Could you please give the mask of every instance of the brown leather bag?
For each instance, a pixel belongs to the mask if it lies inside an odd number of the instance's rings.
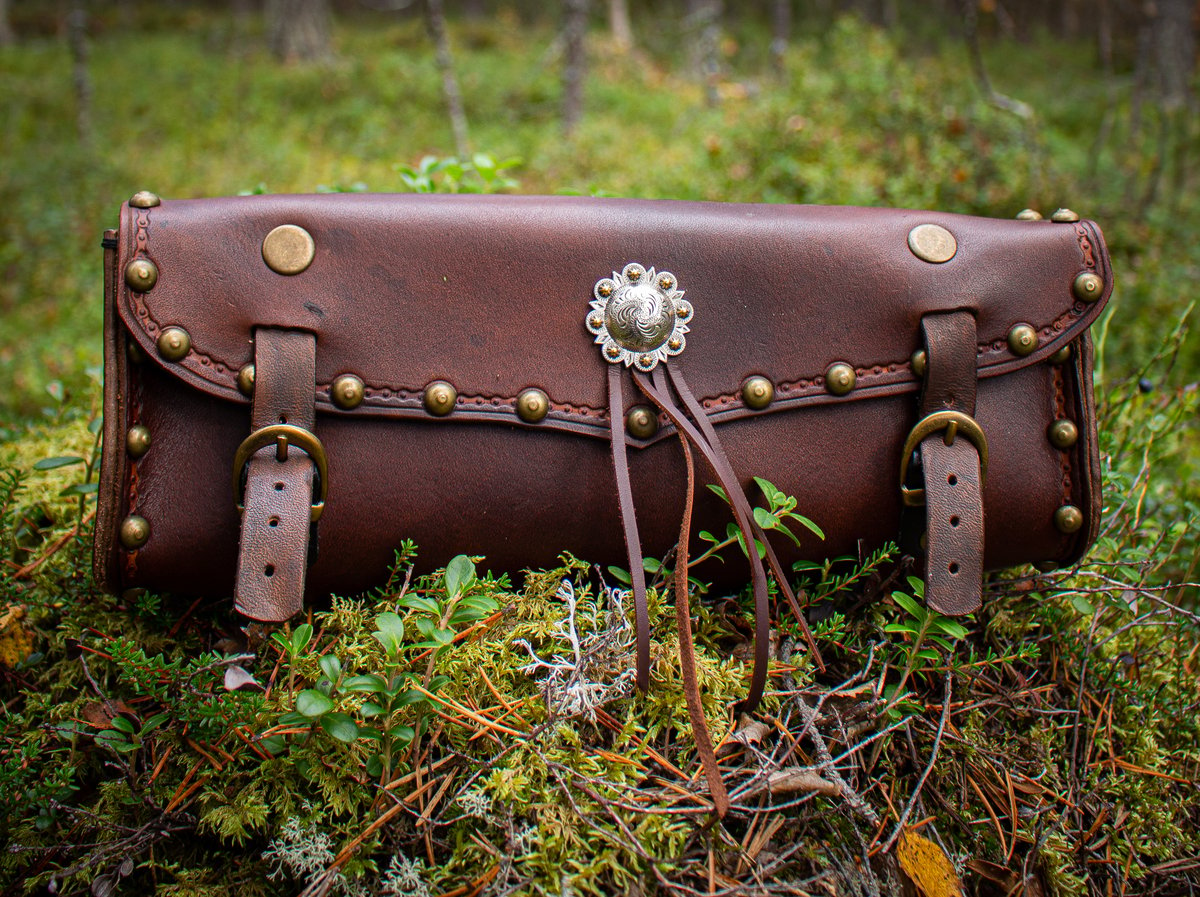
[[[413,538],[430,570],[458,553],[479,554],[496,570],[550,565],[561,552],[632,567],[638,620],[639,683],[646,685],[649,652],[641,556],[662,556],[680,540],[679,567],[700,528],[723,531],[732,516],[747,542],[759,540],[793,610],[803,619],[786,584],[790,562],[855,553],[903,536],[925,562],[929,604],[946,613],[968,612],[979,606],[982,570],[1025,563],[1064,564],[1080,559],[1098,530],[1100,491],[1089,332],[1111,291],[1112,275],[1099,228],[1064,209],[1044,220],[994,220],[924,211],[569,198],[382,195],[267,196],[173,202],[140,192],[121,208],[120,229],[106,233],[106,363],[104,456],[95,548],[96,577],[114,590],[135,586],[198,594],[235,594],[239,610],[259,620],[284,620],[302,609],[305,594],[353,593],[381,581],[402,538]],[[773,544],[753,518],[757,475],[793,496],[826,536]],[[764,687],[769,613],[764,562],[750,564],[758,615],[758,654],[750,704]],[[729,503],[691,484],[693,455],[727,492]],[[713,573],[747,581],[746,571],[729,562]]]

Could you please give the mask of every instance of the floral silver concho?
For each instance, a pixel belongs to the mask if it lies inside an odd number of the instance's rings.
[[[630,262],[619,273],[600,279],[594,286],[594,295],[585,323],[601,350],[602,357],[611,364],[622,363],[648,372],[672,356],[680,354],[686,346],[685,335],[693,315],[692,305],[684,299],[674,274]]]

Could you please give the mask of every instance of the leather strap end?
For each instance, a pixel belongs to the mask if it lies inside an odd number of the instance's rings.
[[[921,451],[925,480],[927,536],[926,575],[926,602],[934,611],[949,615],[968,614],[980,608],[982,601],[982,581],[984,526],[980,459],[976,449],[967,439],[958,439],[948,447],[939,433],[922,442]]]

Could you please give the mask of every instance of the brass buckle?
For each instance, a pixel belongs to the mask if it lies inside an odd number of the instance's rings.
[[[905,484],[912,455],[921,442],[930,435],[945,430],[944,442],[948,446],[953,445],[957,435],[965,436],[976,448],[980,456],[981,484],[986,477],[988,462],[988,449],[986,437],[981,427],[971,416],[957,411],[947,410],[933,413],[918,421],[907,437],[903,450],[900,471],[900,481],[903,504],[909,507],[919,507],[925,505],[925,490],[921,488],[910,489]]]
[[[310,521],[317,522],[323,512],[328,489],[328,473],[326,453],[320,440],[310,430],[287,424],[276,424],[259,429],[246,438],[236,450],[233,468],[233,487],[236,505],[239,511],[244,511],[245,486],[243,480],[243,472],[251,457],[262,448],[274,444],[277,448],[276,459],[281,462],[287,460],[289,448],[293,446],[305,452],[317,467],[319,487],[318,500],[312,503]]]

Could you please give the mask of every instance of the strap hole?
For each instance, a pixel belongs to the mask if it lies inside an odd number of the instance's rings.
[[[264,569],[264,576],[269,577],[273,576],[275,569],[273,565],[267,564]]]
[[[948,567],[949,574],[955,575],[958,573],[960,568],[958,562],[951,562]]]
[[[958,478],[956,474],[950,474],[947,479],[948,485],[955,486],[958,482]]]
[[[279,421],[282,425],[287,423],[287,416],[285,415],[280,415]]]
[[[282,491],[284,488],[284,482],[276,482],[273,488],[277,491]]]
[[[960,518],[957,516],[952,516],[949,522],[952,527],[958,527],[960,523]]]
[[[271,527],[277,527],[279,523],[280,517],[274,516],[268,519],[268,525]]]

